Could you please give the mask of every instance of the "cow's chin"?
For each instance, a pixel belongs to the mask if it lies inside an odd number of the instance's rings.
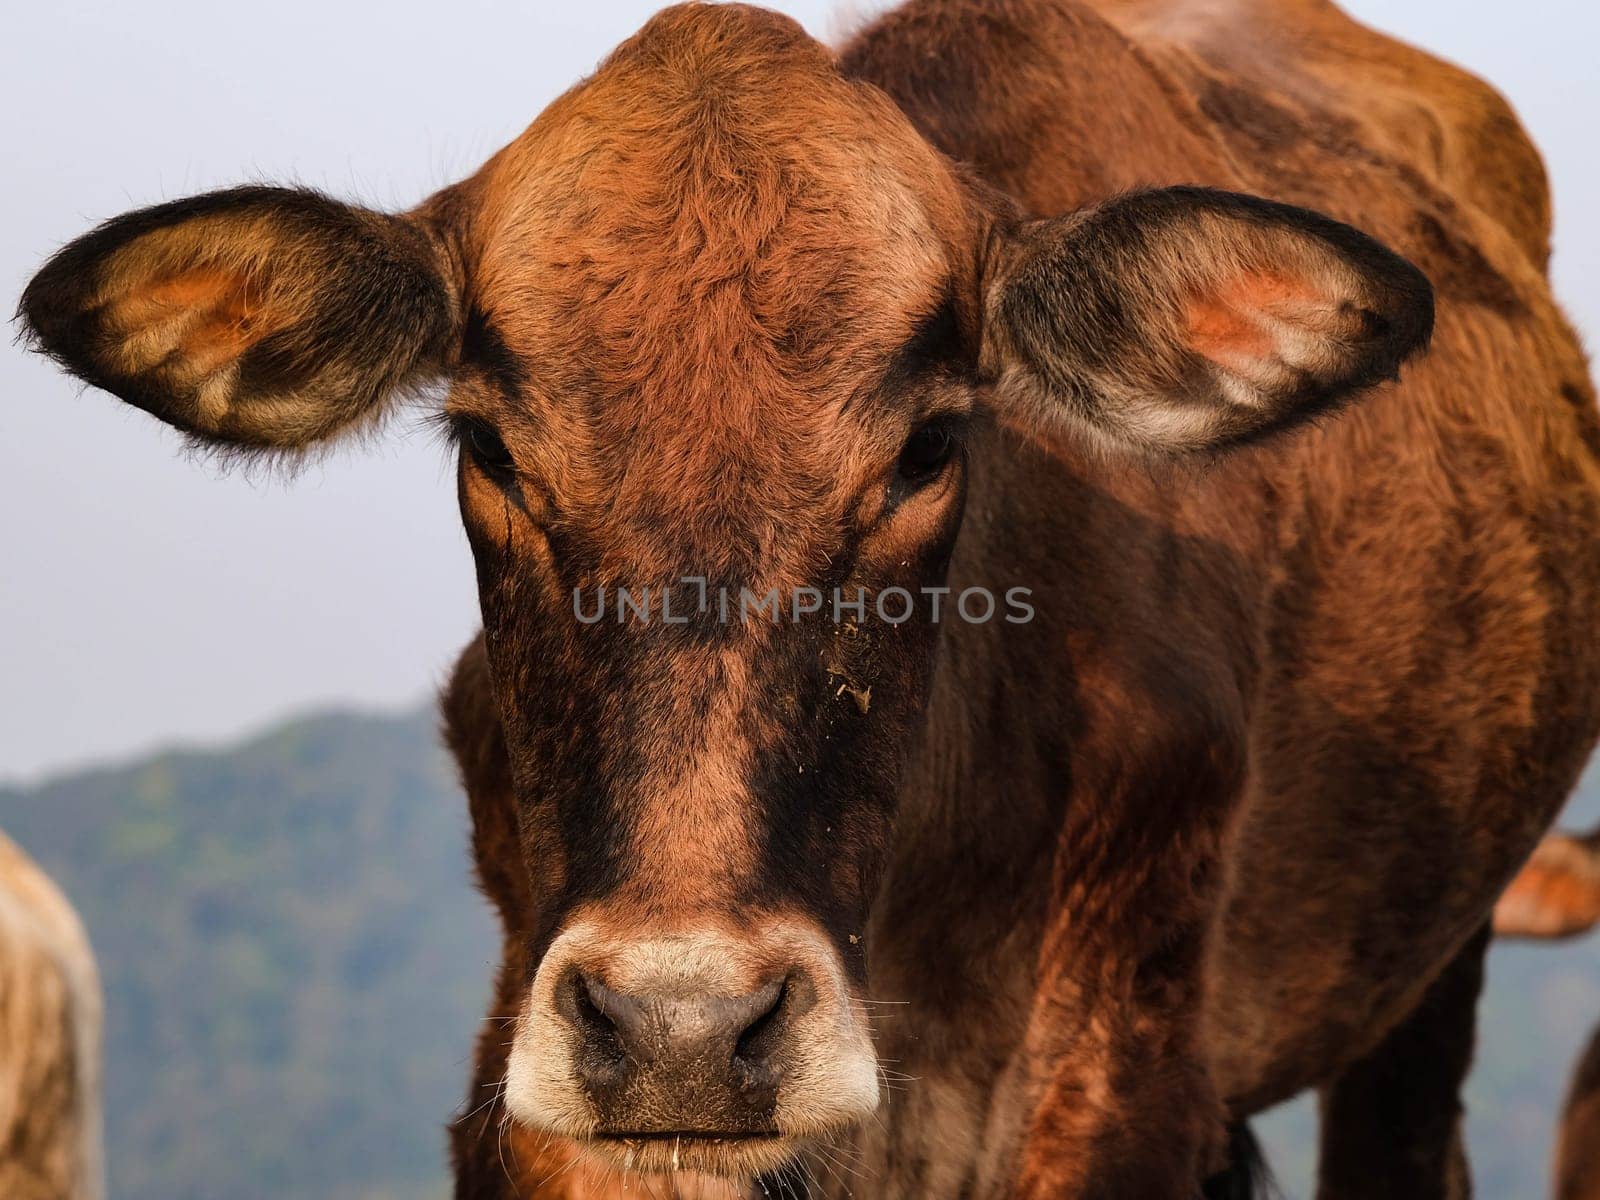
[[[558,1137],[572,1142],[590,1164],[603,1170],[649,1177],[697,1175],[743,1184],[785,1168],[812,1145],[837,1143],[847,1138],[877,1109],[876,1060],[862,1060],[836,1078],[837,1091],[820,1098],[814,1110],[791,1100],[781,1105],[777,1127],[770,1131],[709,1132],[705,1128],[632,1130],[600,1127],[577,1095],[561,1088],[562,1104],[529,1103],[528,1076],[514,1055],[504,1094],[509,1116],[538,1137]],[[553,1098],[547,1090],[541,1099],[546,1102]],[[866,1077],[850,1081],[850,1074]]]
[[[678,1182],[691,1175],[746,1185],[758,1177],[781,1171],[814,1145],[830,1145],[846,1139],[877,1109],[876,1060],[859,1061],[837,1078],[837,1091],[820,1099],[815,1109],[790,1101],[784,1105],[776,1129],[765,1132],[709,1132],[704,1129],[634,1131],[599,1127],[578,1095],[564,1087],[556,1092],[563,1102],[549,1108],[550,1090],[533,1103],[525,1059],[514,1055],[504,1095],[509,1117],[539,1138],[555,1137],[571,1142],[590,1165],[604,1172],[647,1177],[669,1176]],[[702,1192],[678,1187],[678,1194],[711,1200],[725,1193],[715,1188]],[[744,1190],[729,1190],[726,1196],[743,1198]]]
[[[710,1177],[706,1182],[724,1181],[742,1185],[786,1167],[804,1150],[808,1140],[780,1134],[731,1135],[723,1137],[700,1134],[652,1133],[648,1134],[595,1136],[578,1143],[587,1156],[598,1165],[625,1174],[679,1178],[685,1173]],[[706,1194],[716,1196],[717,1190],[713,1185]]]

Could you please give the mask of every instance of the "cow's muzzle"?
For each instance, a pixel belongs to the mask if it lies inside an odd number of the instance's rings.
[[[835,952],[810,924],[775,920],[756,933],[699,929],[655,937],[621,936],[594,922],[575,924],[555,940],[540,967],[511,1052],[505,1097],[512,1115],[531,1126],[578,1139],[606,1157],[635,1170],[693,1169],[746,1176],[780,1165],[804,1140],[836,1132],[871,1114],[878,1100],[876,1059]]]
[[[777,1093],[782,1074],[781,1053],[782,1026],[796,1017],[798,985],[779,979],[745,995],[727,996],[691,991],[622,992],[575,972],[557,990],[557,1012],[574,1027],[580,1040],[574,1063],[597,1111],[600,1132],[610,1136],[649,1135],[671,1133],[715,1137],[775,1134]]]

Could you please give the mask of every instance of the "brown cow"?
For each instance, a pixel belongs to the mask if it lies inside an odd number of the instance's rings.
[[[1587,932],[1600,922],[1600,828],[1583,837],[1556,833],[1546,838],[1498,902],[1494,914],[1494,930],[1498,936],[1526,938],[1570,938]],[[1555,1200],[1600,1200],[1600,1031],[1597,1027],[1575,1070],[1568,1089],[1557,1147],[1552,1194]]]
[[[1569,1087],[1557,1149],[1553,1195],[1556,1200],[1600,1200],[1600,1028],[1597,1028],[1578,1064]]]
[[[11,841],[0,833],[0,1195],[9,1200],[98,1200],[103,1194],[100,1132],[100,1047],[102,1008],[98,977],[88,940],[74,909],[46,875]]]
[[[911,0],[832,54],[784,17],[740,5],[669,8],[471,177],[396,217],[291,189],[243,188],[131,213],[68,245],[31,282],[22,309],[35,339],[69,369],[215,447],[289,455],[381,419],[397,393],[442,377],[485,624],[445,696],[446,724],[472,802],[479,873],[505,924],[504,960],[468,1103],[453,1129],[458,1197],[617,1196],[632,1182],[724,1195],[744,1185],[906,1197],[1187,1197],[1246,1186],[1232,1123],[1311,1086],[1324,1091],[1323,1198],[1457,1195],[1466,1184],[1457,1117],[1489,908],[1567,795],[1600,727],[1599,426],[1583,357],[1546,285],[1547,201],[1536,155],[1502,102],[1483,84],[1353,25],[1322,1],[1089,5],[1078,0]]]

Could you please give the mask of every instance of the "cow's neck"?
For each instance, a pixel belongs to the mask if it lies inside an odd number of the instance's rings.
[[[925,725],[906,769],[893,862],[874,914],[870,950],[873,995],[897,1003],[878,1014],[884,1057],[914,1080],[893,1096],[886,1137],[916,1139],[877,1157],[882,1165],[917,1161],[943,1181],[919,1181],[925,1195],[958,1194],[969,1171],[985,1182],[986,1163],[1000,1168],[1026,1117],[1023,1040],[1051,906],[1078,855],[1094,861],[1110,851],[1087,844],[1116,824],[1135,823],[1153,838],[1191,802],[1225,806],[1225,798],[1178,795],[1166,780],[1148,786],[1124,765],[1170,761],[1188,736],[1210,737],[1209,721],[1241,720],[1254,660],[1228,633],[1253,626],[1271,517],[1258,500],[1262,487],[1236,475],[1254,468],[1242,462],[1173,488],[1140,471],[1117,471],[1080,447],[996,429],[973,447],[972,492],[951,572],[952,589],[1029,587],[1034,616],[1027,624],[947,622]]]

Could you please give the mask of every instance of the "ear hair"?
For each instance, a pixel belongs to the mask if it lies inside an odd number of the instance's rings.
[[[985,367],[1056,414],[1063,414],[1110,440],[1164,455],[1224,447],[1256,439],[1310,418],[1387,377],[1426,345],[1433,321],[1432,288],[1416,268],[1363,234],[1320,214],[1252,197],[1192,187],[1133,193],[1058,219],[1026,223],[1014,230],[992,266],[986,304]]]
[[[107,222],[55,254],[28,285],[18,306],[26,338],[70,372],[208,443],[246,449],[297,450],[378,419],[390,397],[442,368],[458,324],[458,295],[437,240],[419,220],[360,209],[308,190],[252,186],[149,207]]]

